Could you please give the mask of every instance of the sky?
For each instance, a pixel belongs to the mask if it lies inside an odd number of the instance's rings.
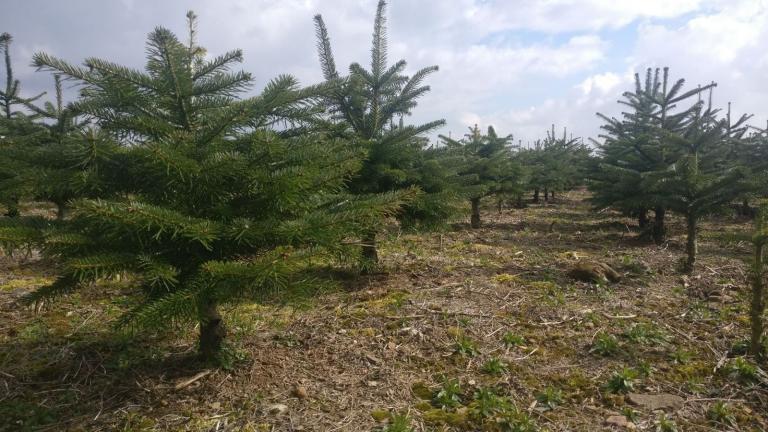
[[[596,112],[617,116],[622,108],[616,103],[624,91],[633,89],[633,75],[650,67],[669,67],[673,79],[686,78],[686,86],[718,82],[713,99],[719,107],[731,102],[735,114],[754,114],[754,124],[765,125],[768,112],[768,0],[388,0],[389,62],[406,59],[409,73],[434,64],[441,69],[427,80],[433,91],[423,97],[407,122],[418,124],[442,118],[448,123],[438,133],[460,136],[474,123],[484,128],[492,124],[500,134],[511,134],[524,145],[543,136],[552,124],[576,137],[598,137],[601,124]],[[199,16],[199,41],[212,56],[236,48],[244,49],[243,69],[252,73],[256,81],[254,92],[278,74],[291,74],[307,85],[322,81],[312,17],[321,13],[329,30],[337,65],[342,70],[353,61],[368,65],[376,0],[67,0],[3,0],[0,9],[0,32],[9,32],[15,37],[12,52],[16,74],[26,95],[51,89],[52,77],[29,66],[33,53],[41,51],[78,64],[88,57],[98,57],[136,68],[144,67],[144,38],[156,26],[166,27],[181,35],[185,34],[185,12],[191,9]]]

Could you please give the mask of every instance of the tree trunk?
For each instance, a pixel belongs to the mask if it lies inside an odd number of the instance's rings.
[[[55,203],[57,207],[57,220],[64,220],[68,214],[68,209],[65,203]]]
[[[764,354],[764,350],[762,342],[763,332],[763,322],[762,318],[765,308],[765,297],[763,280],[764,272],[763,254],[764,242],[760,242],[755,245],[754,266],[753,273],[751,306],[750,311],[751,324],[750,353],[756,357],[760,357]]]
[[[533,201],[535,203],[539,203],[539,196],[540,192],[539,188],[535,188],[534,190]]]
[[[524,208],[523,198],[522,194],[519,194],[516,199],[516,208],[520,209]]]
[[[664,242],[666,238],[666,234],[665,219],[666,209],[663,207],[656,207],[654,211],[655,215],[653,230],[653,238],[655,243],[659,244]]]
[[[546,187],[545,186],[543,193],[545,202],[548,202],[549,198],[548,188]]]
[[[501,214],[503,209],[503,201],[500,197],[497,202],[497,210],[499,214]]]
[[[11,197],[6,204],[7,209],[5,215],[10,218],[15,218],[21,215],[18,207],[19,201],[16,197]]]
[[[472,198],[471,201],[471,228],[480,228],[481,224],[480,215],[480,198]]]
[[[378,256],[376,240],[376,231],[368,231],[363,237],[362,255],[364,262],[368,265],[374,265],[378,264],[379,260]]]
[[[697,218],[690,214],[687,218],[687,233],[686,252],[687,256],[684,270],[687,274],[693,272],[695,265],[698,251],[697,234]]]
[[[641,228],[645,228],[648,224],[648,212],[647,208],[643,208],[645,207],[639,209],[638,220],[638,226]]]
[[[201,306],[201,313],[199,343],[199,351],[204,360],[209,361],[214,361],[218,360],[222,347],[223,341],[226,335],[226,330],[221,316],[218,311],[217,304],[214,300],[206,300]]]
[[[751,208],[748,199],[744,199],[738,212],[741,216],[745,216],[750,218],[754,218],[756,215],[756,213],[755,209]]]
[[[551,192],[551,198],[554,199],[555,197],[555,192],[553,189]]]

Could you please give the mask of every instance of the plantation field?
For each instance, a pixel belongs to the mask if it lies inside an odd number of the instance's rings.
[[[0,430],[175,431],[331,431],[412,430],[515,430],[588,431],[601,430],[758,431],[768,429],[768,378],[761,368],[741,358],[748,333],[747,266],[751,246],[729,240],[730,234],[748,230],[751,222],[726,215],[703,221],[698,272],[688,278],[678,271],[685,248],[683,219],[670,219],[670,239],[661,246],[639,240],[632,221],[611,211],[591,212],[585,192],[573,191],[541,206],[534,204],[523,210],[484,210],[484,227],[473,231],[460,223],[444,233],[408,234],[391,229],[381,246],[382,272],[355,278],[336,275],[340,285],[320,293],[283,293],[280,300],[225,311],[233,360],[232,369],[202,369],[196,362],[196,335],[190,330],[167,334],[126,335],[115,333],[110,324],[132,304],[128,280],[102,284],[61,299],[37,313],[17,306],[17,298],[52,279],[51,267],[33,254],[0,258]],[[623,274],[618,283],[592,284],[571,280],[568,271],[578,262],[600,261]],[[666,394],[666,407],[656,411],[632,394]]]

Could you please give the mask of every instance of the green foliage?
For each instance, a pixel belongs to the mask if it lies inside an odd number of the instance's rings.
[[[461,336],[457,338],[454,349],[454,353],[462,356],[473,357],[478,354],[478,350],[475,342],[471,339],[465,336]]]
[[[621,413],[628,421],[632,422],[636,422],[639,418],[639,412],[631,408],[631,407],[626,406],[621,408]]]
[[[299,88],[294,77],[282,76],[270,82],[258,97],[238,98],[253,83],[248,73],[230,71],[243,58],[239,50],[207,59],[195,40],[195,15],[189,13],[189,40],[184,44],[170,31],[160,27],[150,34],[147,46],[148,60],[144,71],[129,69],[101,59],[88,58],[83,69],[42,53],[33,56],[36,67],[54,72],[80,85],[83,97],[70,108],[97,120],[100,134],[86,137],[88,158],[98,160],[104,152],[100,142],[118,141],[107,153],[120,161],[108,174],[99,165],[93,174],[103,186],[95,198],[75,199],[71,219],[43,233],[47,253],[61,258],[60,276],[52,285],[36,290],[24,300],[37,304],[104,279],[127,277],[143,301],[121,318],[121,324],[136,330],[200,323],[200,350],[208,358],[219,356],[225,330],[218,306],[262,299],[294,287],[313,286],[310,260],[334,262],[350,254],[349,239],[361,236],[388,215],[394,214],[413,191],[350,196],[343,191],[347,180],[360,168],[362,153],[342,139],[318,133],[301,133],[304,123],[311,123],[316,111],[312,106],[328,87]]]
[[[542,392],[537,393],[536,398],[537,402],[542,405],[546,409],[551,410],[556,408],[559,405],[563,403],[563,398],[562,391],[558,389],[552,387],[548,387]]]
[[[513,158],[512,136],[499,136],[493,127],[489,127],[487,132],[484,136],[476,124],[464,138],[457,140],[440,135],[447,152],[460,158],[462,168],[459,174],[463,179],[464,189],[464,195],[469,198],[472,208],[472,228],[480,227],[480,218],[479,207],[481,199],[490,196],[501,196],[521,191],[523,183],[522,168]]]
[[[452,210],[453,192],[451,184],[452,171],[443,167],[439,152],[428,150],[424,134],[446,124],[442,119],[416,126],[404,124],[404,117],[411,115],[419,99],[431,89],[423,83],[427,77],[438,70],[437,66],[426,67],[409,76],[404,74],[407,64],[404,59],[388,66],[388,44],[386,28],[386,1],[380,0],[376,12],[371,52],[370,71],[358,63],[350,64],[348,76],[342,77],[337,70],[328,32],[321,15],[315,17],[320,64],[324,76],[333,89],[324,95],[323,101],[331,115],[328,126],[336,136],[350,138],[349,143],[363,148],[366,156],[360,171],[349,180],[348,187],[353,194],[366,194],[388,192],[416,187],[427,193],[411,201],[404,211],[397,214],[409,225],[414,225],[422,221],[429,223],[441,222]],[[368,260],[376,262],[375,230],[368,235],[363,251]]]
[[[620,346],[616,337],[608,333],[601,332],[596,335],[590,352],[594,352],[604,357],[614,356],[620,352]]]
[[[650,323],[636,323],[631,325],[629,329],[624,332],[623,336],[631,342],[643,345],[654,345],[664,343],[667,339],[667,335],[656,326]]]
[[[737,357],[729,362],[723,370],[725,371],[730,378],[745,383],[749,383],[757,381],[759,377],[758,374],[757,367],[743,357]]]
[[[509,398],[503,396],[497,395],[493,389],[487,388],[480,388],[474,393],[473,400],[468,406],[470,415],[474,425],[482,430],[499,431],[526,432],[538,431],[538,428],[531,418],[523,411],[519,410]]]
[[[434,405],[441,408],[453,408],[462,404],[461,403],[462,389],[460,383],[457,379],[446,379],[442,384],[440,388],[435,395],[433,401]]]
[[[707,411],[707,418],[714,423],[719,425],[732,426],[736,425],[736,419],[729,406],[729,405],[722,401],[718,401],[711,405]]]
[[[508,366],[505,362],[498,358],[494,357],[485,362],[482,367],[482,371],[488,374],[493,375],[501,375],[508,371]]]
[[[628,393],[634,389],[635,380],[638,378],[638,374],[635,370],[628,368],[624,368],[621,370],[613,373],[606,384],[606,390],[612,393]]]
[[[526,188],[535,191],[534,201],[539,200],[539,192],[544,192],[544,201],[548,200],[550,193],[565,191],[569,190],[576,186],[583,184],[591,159],[591,149],[583,143],[581,139],[567,136],[567,131],[563,131],[562,137],[557,138],[553,124],[551,131],[547,131],[546,139],[536,141],[532,146],[520,150],[518,157],[521,164],[529,169]]]
[[[666,414],[662,414],[656,421],[657,429],[658,432],[677,432],[678,430],[677,426],[673,419],[667,418]]]
[[[382,430],[382,432],[412,432],[411,421],[407,414],[390,414],[390,423],[385,426]]]
[[[644,84],[636,73],[634,91],[625,93],[620,103],[631,108],[618,119],[600,115],[605,122],[603,142],[598,144],[599,160],[593,171],[591,185],[594,203],[599,206],[612,206],[638,217],[642,228],[648,209],[655,209],[656,217],[652,232],[656,242],[663,241],[665,234],[664,219],[666,210],[670,209],[684,216],[687,223],[687,238],[685,272],[694,270],[698,248],[697,242],[698,222],[704,215],[718,211],[735,199],[746,194],[754,187],[747,170],[734,155],[742,146],[749,117],[745,115],[732,123],[730,108],[725,119],[719,118],[719,110],[711,108],[712,93],[715,83],[683,92],[684,79],[671,84],[667,67],[661,75],[659,69],[647,71]],[[702,100],[702,93],[709,91],[709,105]],[[695,97],[699,100],[687,105],[685,103]]]
[[[590,189],[593,193],[593,202],[600,207],[610,206],[631,214],[640,216],[641,226],[647,209],[655,209],[655,219],[652,233],[657,243],[665,239],[666,231],[664,223],[668,194],[663,188],[656,187],[655,182],[648,181],[648,177],[665,171],[678,160],[678,153],[669,149],[668,137],[686,132],[693,118],[703,105],[700,101],[682,109],[674,109],[684,102],[710,88],[713,84],[682,93],[684,79],[670,84],[668,69],[662,71],[648,68],[644,81],[635,73],[635,89],[624,93],[619,103],[629,108],[619,119],[597,114],[604,120],[602,142],[597,144],[599,157],[594,166],[590,176]]]
[[[525,338],[512,332],[508,332],[503,335],[502,340],[505,346],[514,347],[521,346],[525,344]]]

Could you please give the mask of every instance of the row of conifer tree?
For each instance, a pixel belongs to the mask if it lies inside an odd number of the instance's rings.
[[[321,282],[320,267],[372,268],[378,262],[377,238],[386,222],[397,220],[404,230],[441,226],[469,206],[473,229],[481,225],[481,202],[492,198],[497,206],[523,206],[530,195],[535,203],[587,182],[593,191],[595,206],[617,208],[635,216],[659,243],[664,240],[666,211],[681,213],[688,223],[688,271],[695,265],[698,219],[734,202],[760,196],[766,155],[766,131],[747,129],[747,116],[735,121],[711,107],[712,84],[684,92],[682,80],[670,85],[667,71],[653,71],[620,101],[629,108],[620,119],[608,118],[596,153],[581,140],[551,131],[533,146],[523,147],[489,127],[485,133],[475,125],[461,140],[443,136],[432,146],[427,135],[444,125],[443,119],[415,126],[407,122],[420,97],[431,89],[424,82],[438,67],[426,67],[406,76],[406,61],[388,62],[385,1],[378,2],[369,68],[353,62],[345,75],[336,68],[329,32],[320,16],[314,17],[323,83],[302,88],[293,76],[277,76],[255,97],[249,92],[256,84],[249,73],[236,69],[244,57],[239,49],[213,56],[197,43],[196,16],[188,12],[188,34],[181,39],[165,28],[156,28],[148,37],[144,70],[90,57],[80,67],[43,53],[35,54],[32,65],[53,75],[55,100],[43,103],[45,94],[27,97],[13,76],[10,35],[2,34],[0,46],[5,58],[6,87],[0,93],[0,201],[8,215],[0,221],[0,243],[6,250],[35,249],[56,260],[58,279],[26,296],[26,303],[39,305],[83,287],[109,279],[129,276],[136,304],[121,317],[120,325],[142,331],[199,323],[200,352],[208,359],[219,358],[226,331],[220,310],[223,305],[255,300],[288,290],[314,287]],[[30,200],[54,203],[58,216],[55,220],[20,211]],[[78,87],[78,99],[65,103],[62,89],[66,82]],[[647,212],[654,211],[654,223],[648,222]]]

